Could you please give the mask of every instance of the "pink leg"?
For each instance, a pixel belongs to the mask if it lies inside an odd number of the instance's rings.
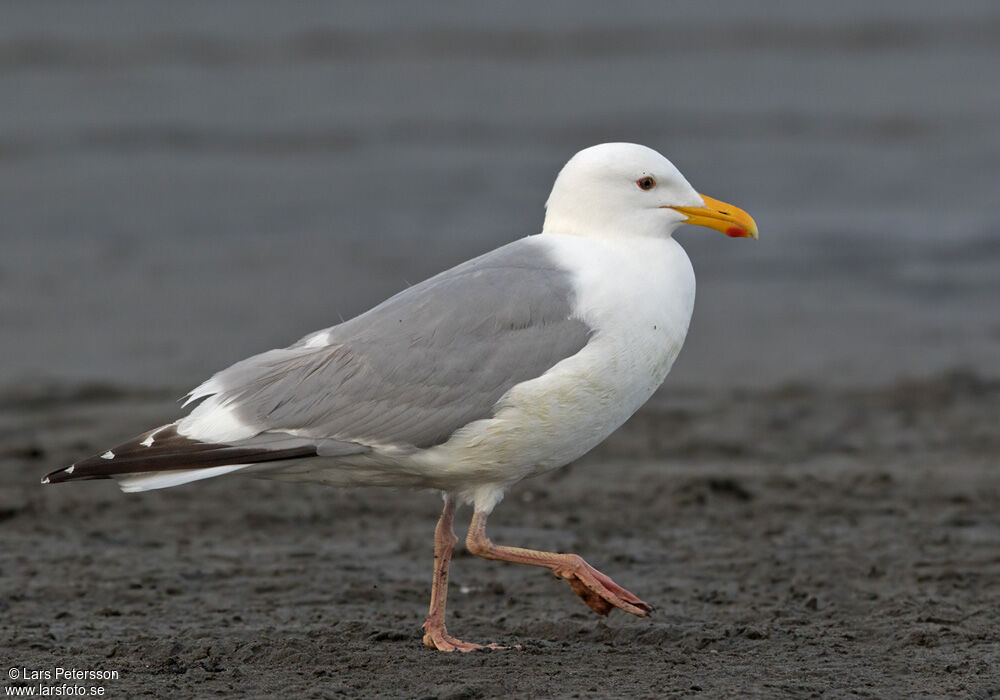
[[[456,506],[451,496],[446,496],[444,507],[435,531],[434,563],[434,574],[429,612],[423,627],[424,631],[423,642],[429,648],[444,651],[456,651],[467,652],[483,648],[482,645],[464,642],[448,634],[445,625],[445,617],[450,559],[457,540],[453,528],[453,522]],[[490,644],[490,648],[502,648],[495,644]]]
[[[487,514],[477,511],[473,516],[466,542],[468,550],[478,556],[491,560],[506,561],[548,568],[558,577],[568,580],[574,592],[595,612],[606,616],[614,607],[640,617],[648,615],[652,607],[616,583],[609,577],[596,570],[578,555],[545,552],[514,547],[494,545],[485,534]]]

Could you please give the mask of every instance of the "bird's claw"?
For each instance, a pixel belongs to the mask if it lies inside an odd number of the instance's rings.
[[[486,649],[502,650],[509,648],[495,643],[484,645],[472,643],[462,641],[450,635],[443,629],[427,630],[423,637],[423,642],[426,647],[439,651],[452,652],[456,651],[464,653]]]
[[[580,557],[574,557],[573,564],[553,571],[557,577],[568,580],[574,592],[590,608],[598,614],[608,615],[615,607],[641,618],[649,615],[653,608],[633,594],[617,584],[609,577],[596,570]]]

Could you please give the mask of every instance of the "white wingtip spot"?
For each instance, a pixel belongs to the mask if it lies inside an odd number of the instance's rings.
[[[50,480],[48,476],[41,478],[41,484],[49,484],[50,482]]]
[[[64,470],[67,474],[71,474],[74,472],[75,468],[75,464],[74,464]]]
[[[102,460],[103,459],[109,460],[115,458],[115,454],[110,450],[101,455]]]
[[[151,447],[155,441],[153,433],[144,440],[139,444],[146,447]]]

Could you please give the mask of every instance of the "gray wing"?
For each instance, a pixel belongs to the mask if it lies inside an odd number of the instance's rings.
[[[573,288],[569,273],[556,265],[536,238],[519,240],[409,288],[354,319],[306,337],[288,348],[261,353],[222,371],[192,393],[192,397],[215,396],[211,400],[232,410],[238,419],[259,431],[293,431],[298,436],[371,444],[411,445],[422,448],[439,444],[467,423],[491,416],[496,402],[514,385],[539,376],[560,361],[582,350],[592,333],[588,325],[573,315]],[[328,332],[328,346],[315,346],[316,337]]]

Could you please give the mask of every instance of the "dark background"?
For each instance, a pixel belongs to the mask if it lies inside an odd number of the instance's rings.
[[[105,2],[6,5],[0,27],[0,155],[2,384],[51,377],[186,387],[231,362],[360,312],[398,289],[506,241],[540,230],[544,199],[561,164],[582,147],[614,139],[645,143],[670,157],[698,189],[751,211],[761,227],[760,243],[746,246],[698,229],[680,232],[699,275],[699,302],[687,348],[677,365],[673,383],[870,382],[961,366],[995,371],[1000,344],[1000,253],[996,201],[1000,170],[1000,10],[994,2],[907,2],[633,3],[611,11],[603,3],[466,5],[462,3],[353,5]]]
[[[955,695],[1000,693],[1000,522],[998,514],[1000,299],[1000,4],[981,1],[573,3],[145,3],[6,3],[0,9],[0,391],[0,658],[11,664],[122,669],[124,680],[106,684],[113,695],[266,695],[286,689],[313,696],[763,695]],[[317,489],[233,479],[127,498],[107,482],[40,489],[38,476],[177,414],[175,399],[218,368],[361,312],[397,290],[478,253],[540,229],[547,190],[562,164],[579,148],[612,139],[645,143],[669,157],[699,190],[747,209],[759,222],[760,242],[735,241],[701,228],[678,232],[698,275],[698,300],[687,345],[661,393],[621,433],[577,466],[520,486],[497,511],[495,537],[508,543],[577,550],[663,612],[652,621],[594,620],[564,589],[536,572],[460,558],[453,587],[453,631],[474,640],[522,641],[526,652],[446,658],[423,652],[417,639],[430,579],[430,538],[438,505],[434,494]]]

